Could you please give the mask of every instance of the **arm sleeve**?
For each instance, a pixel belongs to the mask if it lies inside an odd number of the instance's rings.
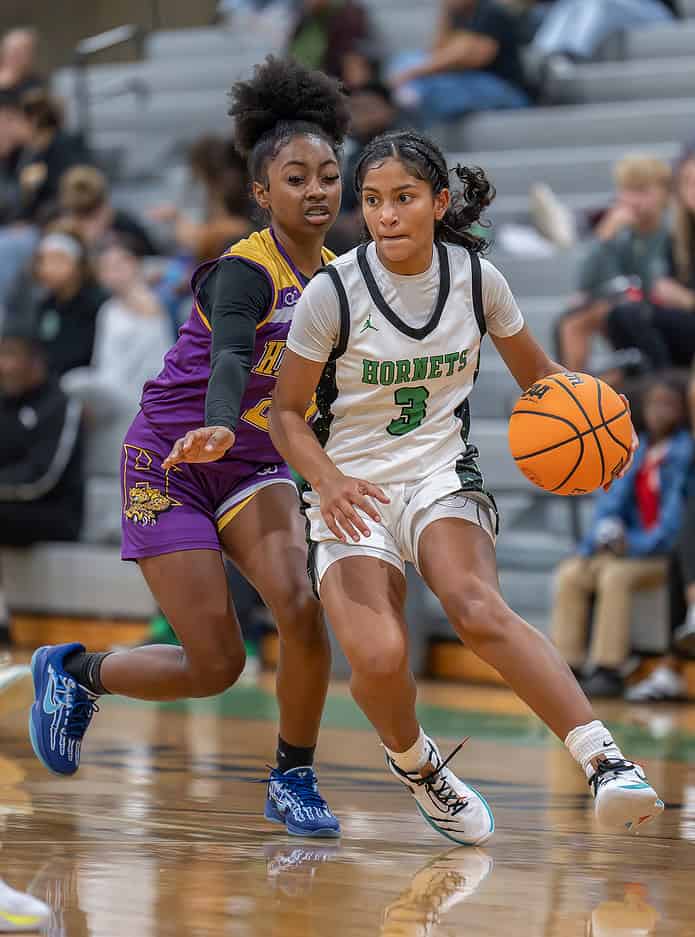
[[[202,284],[197,299],[204,307],[212,327],[211,370],[205,404],[205,426],[224,426],[234,431],[238,420],[241,401],[246,388],[253,358],[257,326],[267,313],[273,299],[273,288],[268,274],[261,268],[252,265],[239,258],[227,258],[221,262]]]
[[[340,310],[338,297],[330,277],[325,274],[318,274],[308,284],[295,308],[287,343],[289,349],[299,355],[312,361],[319,362],[326,362],[338,341],[340,326]]]
[[[513,336],[524,327],[524,319],[504,275],[490,262],[481,258],[483,304],[488,330],[491,335],[504,338]]]

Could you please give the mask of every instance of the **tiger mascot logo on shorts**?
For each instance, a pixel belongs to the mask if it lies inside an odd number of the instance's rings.
[[[125,511],[126,518],[142,526],[156,525],[158,514],[167,511],[172,507],[181,504],[158,490],[150,486],[148,482],[138,482],[135,486],[130,488],[128,492],[128,504]]]

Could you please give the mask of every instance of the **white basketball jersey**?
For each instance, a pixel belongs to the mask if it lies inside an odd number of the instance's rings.
[[[439,295],[429,318],[420,329],[406,324],[386,302],[377,285],[363,245],[334,261],[317,275],[331,275],[341,304],[341,335],[317,390],[318,418],[313,426],[328,455],[342,472],[380,484],[414,483],[444,469],[458,470],[464,487],[480,488],[483,484],[474,462],[477,451],[468,444],[469,416],[467,400],[477,375],[481,340],[486,329],[483,310],[480,260],[463,247],[438,242],[440,277]]]

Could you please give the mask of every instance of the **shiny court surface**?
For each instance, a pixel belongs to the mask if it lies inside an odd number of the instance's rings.
[[[663,819],[638,838],[602,834],[594,830],[588,787],[570,757],[508,692],[448,686],[425,686],[420,695],[422,721],[447,750],[465,734],[471,737],[454,763],[460,774],[485,793],[497,817],[497,833],[484,849],[451,848],[418,815],[407,793],[386,772],[378,743],[341,685],[332,688],[318,758],[322,790],[344,825],[340,842],[296,839],[262,819],[264,765],[273,756],[275,735],[272,681],[264,677],[258,686],[240,687],[215,700],[162,706],[105,701],[87,736],[80,773],[72,780],[53,778],[34,758],[27,741],[25,712],[0,717],[0,875],[14,887],[30,891],[55,909],[52,937],[208,937],[465,937],[623,937],[695,935],[695,707],[640,708],[611,704],[599,709],[625,750],[642,761],[668,805]]]

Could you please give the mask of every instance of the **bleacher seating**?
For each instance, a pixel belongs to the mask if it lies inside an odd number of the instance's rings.
[[[550,71],[546,106],[520,112],[479,114],[434,132],[455,160],[485,166],[499,193],[490,215],[498,228],[504,221],[529,222],[528,189],[534,182],[547,182],[567,205],[579,211],[601,207],[612,197],[611,166],[626,150],[643,150],[671,160],[683,140],[695,132],[695,23],[695,19],[625,32],[606,43],[597,62]],[[87,67],[86,78],[92,99],[91,124],[96,147],[117,156],[120,175],[114,190],[119,204],[142,209],[167,197],[168,172],[182,162],[182,147],[203,132],[221,132],[228,126],[226,91],[234,79],[248,72],[267,52],[281,48],[281,28],[253,29],[232,22],[230,26],[154,32],[145,42],[145,61]],[[479,446],[487,483],[499,492],[504,521],[498,547],[503,591],[513,606],[543,628],[547,622],[552,567],[571,547],[578,516],[585,522],[591,499],[581,501],[573,515],[566,501],[539,496],[513,465],[506,443],[506,417],[518,391],[489,340],[482,353],[482,370],[472,399],[473,439]],[[115,593],[138,614],[146,608],[141,580],[132,566],[118,563],[116,546],[46,546],[16,554],[8,561],[26,597],[35,588],[50,606],[54,589],[42,589],[41,572],[64,602],[65,590],[58,587],[72,569],[109,587],[122,574]],[[491,256],[508,278],[531,328],[545,346],[550,348],[553,324],[571,292],[580,249],[557,252],[551,260],[507,255],[495,248]],[[387,54],[429,43],[436,21],[429,6],[412,0],[366,0]],[[117,506],[118,480],[102,472],[89,484],[86,535],[94,544],[113,540],[115,519],[102,512],[110,497]],[[409,606],[411,617],[429,616],[429,633],[441,628],[441,611],[427,591],[414,591]],[[653,636],[654,596],[639,601],[634,642],[644,645],[639,630]],[[55,88],[67,98],[71,113],[75,113],[73,70],[64,68],[55,78]],[[422,663],[427,628],[418,630],[415,658]],[[683,14],[695,18],[695,0],[680,0]]]

